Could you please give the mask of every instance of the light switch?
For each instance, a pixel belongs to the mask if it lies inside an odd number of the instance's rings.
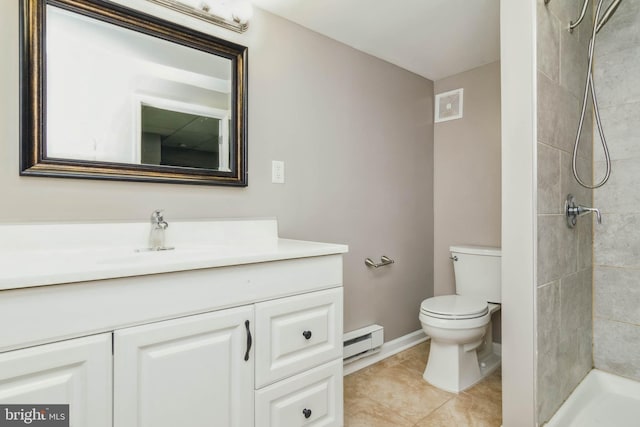
[[[278,161],[274,160],[273,162],[272,160],[272,183],[278,183],[283,184],[285,181],[285,170],[284,161]]]

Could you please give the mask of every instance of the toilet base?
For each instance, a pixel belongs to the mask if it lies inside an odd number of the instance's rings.
[[[492,351],[492,345],[488,346],[491,351],[477,351],[481,349],[466,350],[464,345],[441,344],[432,340],[429,357],[423,377],[426,381],[438,388],[449,392],[458,393],[471,387],[496,370],[501,365],[501,356]],[[480,352],[481,358],[477,358]]]
[[[481,376],[476,350],[465,351],[464,346],[455,344],[443,344],[432,340],[431,345],[428,362],[423,377],[425,380],[436,387],[446,391],[457,393],[466,389],[480,380]]]

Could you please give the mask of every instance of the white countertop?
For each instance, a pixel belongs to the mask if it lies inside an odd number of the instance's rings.
[[[220,267],[346,253],[349,248],[345,245],[314,242],[278,238],[276,220],[259,220],[263,222],[249,221],[227,221],[232,225],[225,228],[223,221],[211,222],[181,223],[166,242],[168,246],[175,246],[175,250],[139,252],[135,250],[145,247],[144,243],[132,244],[123,237],[129,235],[146,236],[148,224],[111,224],[102,228],[100,224],[75,226],[71,224],[55,225],[52,229],[57,228],[52,234],[57,233],[75,244],[63,245],[35,245],[36,238],[47,241],[49,228],[45,225],[0,226],[0,237],[20,237],[20,244],[14,249],[4,240],[4,248],[0,246],[0,290],[69,283]],[[108,244],[85,247],[77,241],[86,238],[87,226],[91,229],[90,237],[104,241],[110,240]],[[177,234],[186,229],[184,235],[199,236],[189,242]],[[250,233],[239,232],[240,229],[249,229]],[[16,231],[15,227],[23,227]]]
[[[227,245],[194,247],[182,249],[178,247],[174,250],[154,252],[136,252],[134,248],[124,248],[81,252],[76,250],[66,251],[37,251],[1,255],[0,264],[0,290],[125,277],[247,264],[344,253],[348,251],[347,246],[341,245],[283,239],[278,239],[275,245],[261,246],[231,246]]]

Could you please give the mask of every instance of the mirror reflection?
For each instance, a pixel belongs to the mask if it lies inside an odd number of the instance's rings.
[[[146,105],[142,105],[141,154],[141,164],[195,167],[229,171],[228,117],[205,116],[178,112],[174,110],[166,110]]]
[[[230,121],[232,105],[232,60],[48,5],[46,9],[47,31],[46,38],[47,102],[46,157],[51,158],[134,164],[176,166],[230,172]]]

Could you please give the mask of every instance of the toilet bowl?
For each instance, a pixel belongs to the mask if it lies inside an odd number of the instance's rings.
[[[423,377],[429,383],[441,389],[452,392],[460,392],[478,382],[483,377],[476,349],[483,344],[485,335],[490,324],[491,312],[487,303],[478,299],[455,295],[430,298],[422,303],[419,319],[425,332],[431,339],[430,354]]]
[[[491,314],[500,309],[500,304],[489,303],[489,298],[500,301],[500,251],[496,248],[467,246],[451,247],[452,259],[465,265],[455,265],[456,289],[464,291],[466,295],[448,295],[429,298],[421,303],[419,318],[424,331],[431,339],[429,358],[424,373],[423,378],[432,385],[444,390],[457,393],[470,387],[499,366],[500,358],[492,352]],[[480,349],[483,358],[490,359],[490,366],[483,360],[479,360]]]

